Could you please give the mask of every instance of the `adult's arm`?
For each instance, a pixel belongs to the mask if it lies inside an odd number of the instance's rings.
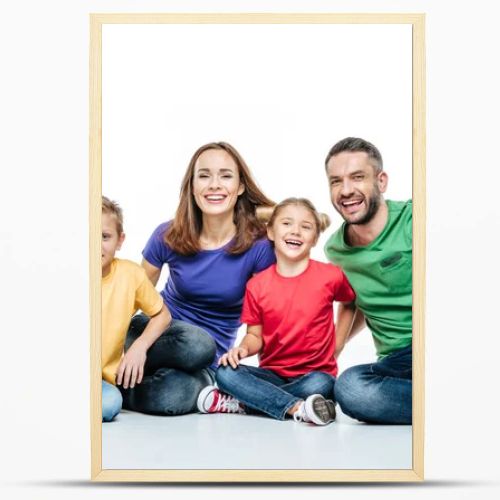
[[[145,269],[148,279],[156,286],[157,283],[161,273],[161,268],[156,267],[149,263],[146,259],[142,259],[141,266]]]

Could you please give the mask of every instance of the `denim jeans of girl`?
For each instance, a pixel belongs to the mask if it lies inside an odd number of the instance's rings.
[[[262,413],[279,420],[284,420],[289,410],[300,400],[304,400],[312,394],[320,394],[328,399],[332,399],[335,380],[333,376],[323,372],[312,372],[298,377],[284,378],[267,369],[244,365],[240,365],[235,369],[229,366],[225,367],[219,367],[216,372],[216,381],[221,390],[233,396],[245,405],[247,413]]]
[[[365,422],[383,424],[412,424],[412,345],[394,352],[375,363],[360,365],[349,368],[339,376],[335,385],[335,398],[344,413],[353,418]]]
[[[214,359],[216,351],[215,342],[209,334],[200,328],[179,320],[172,320],[170,326],[156,341],[147,352],[147,358],[144,369],[144,376],[142,382],[133,388],[126,389],[120,388],[123,398],[123,407],[130,410],[151,414],[166,415],[180,415],[197,411],[196,405],[198,394],[204,387],[213,383],[214,379],[212,370],[208,368]],[[125,347],[125,352],[130,346],[143,332],[149,320],[146,315],[140,314],[133,317],[128,332]]]

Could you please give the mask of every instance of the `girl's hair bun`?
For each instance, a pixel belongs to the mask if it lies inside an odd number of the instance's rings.
[[[272,225],[278,214],[284,207],[292,205],[301,206],[309,210],[314,217],[317,227],[317,236],[329,226],[331,222],[329,216],[324,213],[318,213],[311,201],[305,198],[299,198],[293,197],[286,199],[274,206],[258,206],[256,209],[256,215],[259,221]]]
[[[331,220],[329,216],[327,214],[323,213],[318,213],[319,225],[320,232],[324,232],[330,225],[331,224]]]
[[[275,207],[275,205],[273,206],[269,206],[261,205],[256,207],[256,216],[259,221],[263,223],[268,223],[274,211]]]

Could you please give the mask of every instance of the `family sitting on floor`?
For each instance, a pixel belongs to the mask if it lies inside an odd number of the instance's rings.
[[[289,198],[276,205],[260,191],[247,165],[235,148],[224,142],[205,144],[193,154],[182,182],[180,201],[174,219],[158,225],[144,247],[142,265],[114,257],[125,239],[122,210],[116,202],[102,198],[102,420],[111,422],[122,408],[156,415],[180,415],[195,412],[257,414],[277,419],[325,425],[335,420],[337,403],[347,416],[365,422],[385,424],[412,424],[412,203],[384,200],[388,180],[378,148],[363,139],[348,137],[333,145],[326,158],[325,168],[333,206],[345,220],[324,245],[328,264],[311,259],[309,254],[330,222],[328,216],[317,212],[313,204],[305,198]],[[372,363],[350,367],[338,375],[337,358],[348,341],[367,325],[372,334],[378,359]],[[160,294],[154,289],[164,265],[169,265],[169,279]],[[241,323],[247,324],[246,334],[238,346],[233,346]],[[244,365],[241,361],[258,353],[259,367]],[[333,302],[339,302],[335,322]]]

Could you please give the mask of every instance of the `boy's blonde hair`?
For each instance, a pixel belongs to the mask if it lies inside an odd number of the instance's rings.
[[[116,224],[118,235],[121,235],[123,232],[123,213],[122,209],[116,201],[113,201],[102,195],[102,213],[104,213],[113,215],[116,221]]]
[[[297,206],[301,206],[309,211],[314,217],[316,225],[316,237],[319,237],[320,233],[324,231],[331,224],[328,214],[318,212],[310,200],[303,198],[289,197],[273,207],[264,207],[262,206],[257,208],[257,217],[263,222],[267,222],[267,226],[272,226],[280,211],[287,206],[293,205]]]

